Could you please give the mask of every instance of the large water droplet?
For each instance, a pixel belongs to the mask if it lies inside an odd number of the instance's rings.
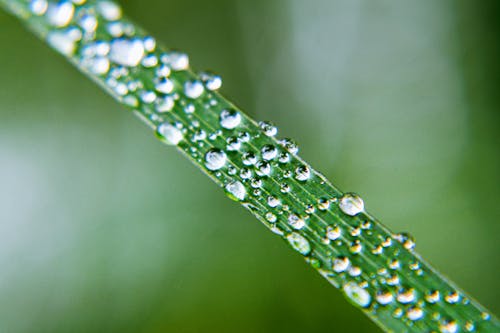
[[[221,111],[220,116],[220,124],[223,128],[228,129],[233,129],[237,127],[240,124],[241,120],[241,116],[239,112],[233,109],[225,109]]]
[[[295,250],[304,255],[306,255],[310,253],[311,249],[310,245],[307,239],[305,238],[301,235],[297,233],[293,232],[286,236],[287,239],[290,244]]]
[[[371,297],[369,293],[364,289],[354,282],[349,282],[345,284],[344,283],[343,290],[347,297],[351,300],[356,304],[362,307],[366,307],[369,306],[371,301]]]
[[[157,129],[157,131],[158,135],[162,138],[165,143],[172,145],[177,145],[184,137],[182,132],[178,128],[167,122],[160,124]]]
[[[221,169],[225,165],[227,160],[227,156],[224,152],[219,149],[214,148],[210,150],[205,154],[205,165],[207,169],[212,170],[212,171]]]
[[[364,211],[364,203],[362,199],[358,195],[351,193],[347,193],[340,199],[339,204],[339,208],[346,214],[352,216],[354,216]]]
[[[246,189],[242,183],[238,181],[235,181],[228,184],[227,184],[225,188],[231,198],[236,201],[240,201],[245,199],[247,193]]]
[[[116,39],[111,42],[110,47],[110,52],[109,56],[112,61],[116,63],[124,66],[133,67],[138,65],[142,59],[144,55],[144,47],[142,41],[138,39]]]

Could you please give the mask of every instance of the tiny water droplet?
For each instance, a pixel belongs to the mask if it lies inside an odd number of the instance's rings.
[[[281,203],[279,199],[273,196],[269,196],[267,199],[267,202],[268,206],[273,208],[278,206]]]
[[[270,223],[274,223],[278,220],[277,219],[276,215],[271,212],[267,212],[265,216],[266,220],[270,222]]]
[[[205,155],[205,165],[207,169],[212,170],[212,171],[221,169],[225,165],[227,160],[227,156],[224,152],[219,149],[215,148],[211,148]]]
[[[161,61],[166,64],[170,66],[174,71],[180,71],[188,69],[189,65],[189,57],[185,53],[177,51],[172,51],[161,56]]]
[[[73,17],[74,13],[74,7],[72,3],[68,1],[64,1],[57,3],[49,3],[48,8],[46,14],[48,22],[52,25],[56,27],[63,27],[67,26]]]
[[[293,140],[289,138],[285,138],[280,142],[283,147],[289,152],[293,155],[295,155],[298,153],[299,149],[298,145]]]
[[[309,254],[311,250],[311,247],[308,241],[308,240],[298,233],[293,232],[289,234],[286,237],[291,246],[297,251],[302,254],[305,255]]]
[[[339,204],[339,208],[346,214],[352,216],[354,216],[364,211],[364,203],[362,199],[358,195],[351,193],[347,193],[340,199]]]
[[[410,288],[411,289],[406,289],[402,288],[398,293],[396,298],[398,302],[403,303],[401,304],[406,304],[414,302],[415,298],[415,293],[414,289]]]
[[[408,309],[407,314],[407,318],[413,321],[420,320],[424,315],[424,313],[422,309],[418,307],[412,307]]]
[[[336,226],[328,226],[326,230],[326,234],[327,238],[331,240],[335,240],[339,238],[341,235],[341,231],[340,227]]]
[[[114,21],[120,19],[122,14],[121,8],[115,3],[111,1],[99,1],[97,5],[97,9],[100,14],[107,20],[110,21]]]
[[[155,85],[155,89],[160,92],[166,94],[168,94],[172,92],[174,88],[174,84],[170,79],[164,78],[160,78]]]
[[[441,333],[456,333],[458,330],[458,326],[455,320],[444,319],[440,324],[439,328]]]
[[[272,145],[264,145],[261,150],[262,158],[265,160],[270,160],[274,159],[277,155],[278,152],[276,148]]]
[[[415,247],[415,241],[413,237],[408,233],[404,232],[401,233],[393,235],[394,240],[395,239],[402,244],[404,248],[410,251],[412,251]]]
[[[46,0],[32,0],[30,4],[30,9],[33,14],[38,15],[43,15],[46,11],[48,7],[48,4]]]
[[[271,167],[269,163],[265,161],[260,161],[255,165],[256,169],[256,173],[260,176],[268,176],[271,172]]]

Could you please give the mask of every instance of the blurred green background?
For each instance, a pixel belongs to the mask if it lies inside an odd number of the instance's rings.
[[[346,302],[340,294],[240,206],[226,199],[222,191],[172,148],[164,147],[142,124],[4,12],[0,14],[0,332],[375,332],[376,326]],[[281,136],[293,137],[301,144],[301,155],[342,189],[361,193],[369,210],[395,231],[408,231],[417,238],[417,251],[498,315],[500,311],[499,265],[500,203],[499,61],[500,3],[494,0],[476,1],[372,1],[368,0],[274,1],[199,0],[195,1],[134,0],[122,3],[127,13],[167,45],[188,51],[194,69],[213,69],[224,77],[223,92],[255,118],[278,123]]]

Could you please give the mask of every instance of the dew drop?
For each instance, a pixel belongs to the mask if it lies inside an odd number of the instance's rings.
[[[271,212],[267,212],[265,216],[266,220],[270,222],[270,223],[274,223],[278,220],[277,219],[276,215]]]
[[[371,297],[369,293],[364,289],[354,282],[349,282],[343,285],[343,290],[347,297],[351,300],[356,304],[362,307],[366,307],[370,305],[371,299]]]
[[[47,42],[56,50],[64,55],[69,56],[73,54],[75,49],[75,41],[68,33],[59,31],[54,31],[49,33],[47,37]]]
[[[354,216],[364,211],[364,203],[362,199],[358,195],[351,193],[347,193],[340,199],[339,204],[339,208],[346,214],[352,216]]]
[[[413,237],[409,234],[405,232],[404,232],[397,234],[393,235],[394,240],[395,239],[402,244],[404,248],[410,251],[412,251],[415,247],[415,241]]]
[[[161,78],[163,79],[158,80],[155,86],[155,89],[160,92],[166,94],[170,93],[173,91],[174,87],[174,85],[172,81],[166,78]]]
[[[199,97],[203,94],[204,90],[203,84],[200,81],[196,80],[193,80],[185,82],[184,87],[184,93],[188,98],[195,99]]]
[[[332,267],[335,272],[339,273],[343,272],[349,268],[350,262],[349,258],[341,256],[334,259]]]
[[[48,22],[52,25],[58,27],[62,27],[67,26],[73,17],[74,11],[74,7],[72,3],[67,1],[64,1],[59,3],[50,3],[46,13]]]
[[[182,133],[178,128],[167,122],[160,124],[157,129],[157,131],[158,135],[162,138],[165,143],[172,145],[177,145],[184,137]]]
[[[229,195],[231,199],[232,199],[236,201],[241,201],[245,199],[246,195],[246,189],[242,183],[238,181],[235,181],[228,184],[227,184],[225,188]]]
[[[310,170],[306,165],[302,165],[298,167],[297,167],[295,171],[295,178],[300,181],[305,181],[309,179],[311,175]]]
[[[91,72],[95,74],[100,75],[106,74],[109,70],[110,66],[109,60],[105,57],[98,56],[100,57],[96,57],[89,60],[88,67]]]
[[[397,301],[403,304],[407,304],[413,302],[415,299],[415,291],[412,289],[403,289],[399,291],[396,298],[397,298]]]
[[[172,110],[175,104],[175,103],[174,99],[170,96],[167,96],[163,98],[158,98],[156,101],[156,110],[161,113],[167,112]]]
[[[455,333],[458,331],[458,327],[457,323],[453,320],[443,320],[445,321],[441,322],[439,328],[441,333]]]
[[[335,240],[339,238],[341,235],[341,229],[337,226],[328,226],[326,230],[326,234],[327,238],[331,240]]]
[[[255,165],[256,169],[256,173],[260,176],[268,176],[271,172],[271,167],[269,163],[265,161],[260,161]]]
[[[168,65],[175,71],[180,71],[188,69],[189,65],[189,58],[186,53],[175,51],[165,54],[162,55],[161,60],[164,63]]]
[[[411,307],[407,312],[407,318],[413,321],[419,320],[423,317],[424,313],[422,309],[418,307]]]
[[[439,301],[440,299],[440,294],[438,290],[433,290],[426,293],[425,298],[427,302],[433,304]]]
[[[48,7],[48,4],[46,0],[32,0],[30,3],[30,9],[33,14],[38,15],[43,15],[46,11]]]
[[[142,41],[138,39],[116,39],[111,42],[110,47],[110,54],[109,56],[112,61],[116,63],[124,66],[133,67],[138,65],[142,59],[144,55],[144,47]]]
[[[205,87],[209,90],[214,91],[219,89],[222,85],[222,80],[220,76],[215,74],[211,72],[202,72],[198,74],[201,80],[205,85]]]
[[[277,207],[281,203],[279,199],[273,196],[269,196],[267,199],[267,203],[269,207],[273,208]]]
[[[226,140],[227,146],[227,150],[232,151],[236,151],[240,149],[241,148],[241,144],[240,140],[236,137],[228,137]]]
[[[454,304],[458,302],[460,300],[460,296],[458,292],[454,291],[449,293],[445,296],[445,301],[450,304]]]
[[[265,160],[270,160],[274,159],[277,155],[278,152],[276,148],[272,145],[264,145],[261,150],[262,158]]]
[[[212,170],[212,171],[221,169],[225,165],[227,160],[227,156],[224,152],[219,149],[215,148],[213,148],[208,151],[205,155],[205,165],[207,169]]]
[[[104,18],[109,21],[115,21],[121,18],[122,12],[120,6],[119,6],[115,3],[111,1],[99,1],[98,4],[97,9],[98,11],[103,17]]]
[[[237,127],[240,124],[241,120],[241,116],[239,112],[233,109],[225,109],[221,111],[220,116],[220,124],[223,128],[228,129],[233,129]]]
[[[249,166],[254,164],[257,162],[257,158],[254,153],[250,152],[247,152],[243,154],[242,159],[243,164]]]
[[[378,291],[375,297],[377,302],[382,305],[387,305],[393,302],[394,298],[392,294],[389,291],[385,290],[381,290],[379,291]]]
[[[277,128],[270,122],[266,121],[262,121],[258,123],[261,129],[267,137],[268,136],[272,137],[275,136],[277,133]]]
[[[286,237],[293,249],[302,254],[305,255],[309,254],[311,250],[311,247],[308,241],[308,240],[298,233],[293,232],[289,234]]]
[[[281,141],[281,145],[289,152],[293,155],[295,155],[298,153],[299,149],[298,145],[291,139],[290,138],[286,138]]]
[[[294,214],[290,214],[288,217],[288,224],[293,228],[297,230],[298,230],[302,229],[305,225],[305,221],[300,217]]]

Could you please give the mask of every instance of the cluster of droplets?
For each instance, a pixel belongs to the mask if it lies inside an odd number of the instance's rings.
[[[30,14],[44,19],[50,28],[46,40],[59,52],[75,60],[83,69],[99,79],[116,98],[133,108],[154,127],[159,138],[167,144],[179,146],[219,181],[230,198],[243,204],[263,220],[272,231],[280,235],[315,268],[330,281],[339,287],[354,304],[371,312],[390,311],[393,317],[402,320],[410,326],[430,316],[441,332],[475,331],[475,322],[460,323],[452,317],[439,315],[439,307],[445,305],[467,306],[470,301],[455,290],[425,290],[424,286],[410,287],[407,276],[416,277],[426,275],[426,266],[409,253],[415,248],[415,240],[407,233],[391,235],[376,226],[365,212],[364,201],[354,193],[340,193],[298,157],[298,145],[291,139],[276,140],[277,128],[270,122],[261,122],[256,125],[215,93],[223,85],[220,76],[207,71],[195,76],[189,72],[189,57],[180,51],[165,52],[158,50],[155,39],[142,33],[123,17],[121,8],[112,1],[98,1],[96,5],[86,5],[84,0],[49,2],[45,0],[32,0],[29,4]],[[483,320],[489,320],[488,314],[481,314]]]

